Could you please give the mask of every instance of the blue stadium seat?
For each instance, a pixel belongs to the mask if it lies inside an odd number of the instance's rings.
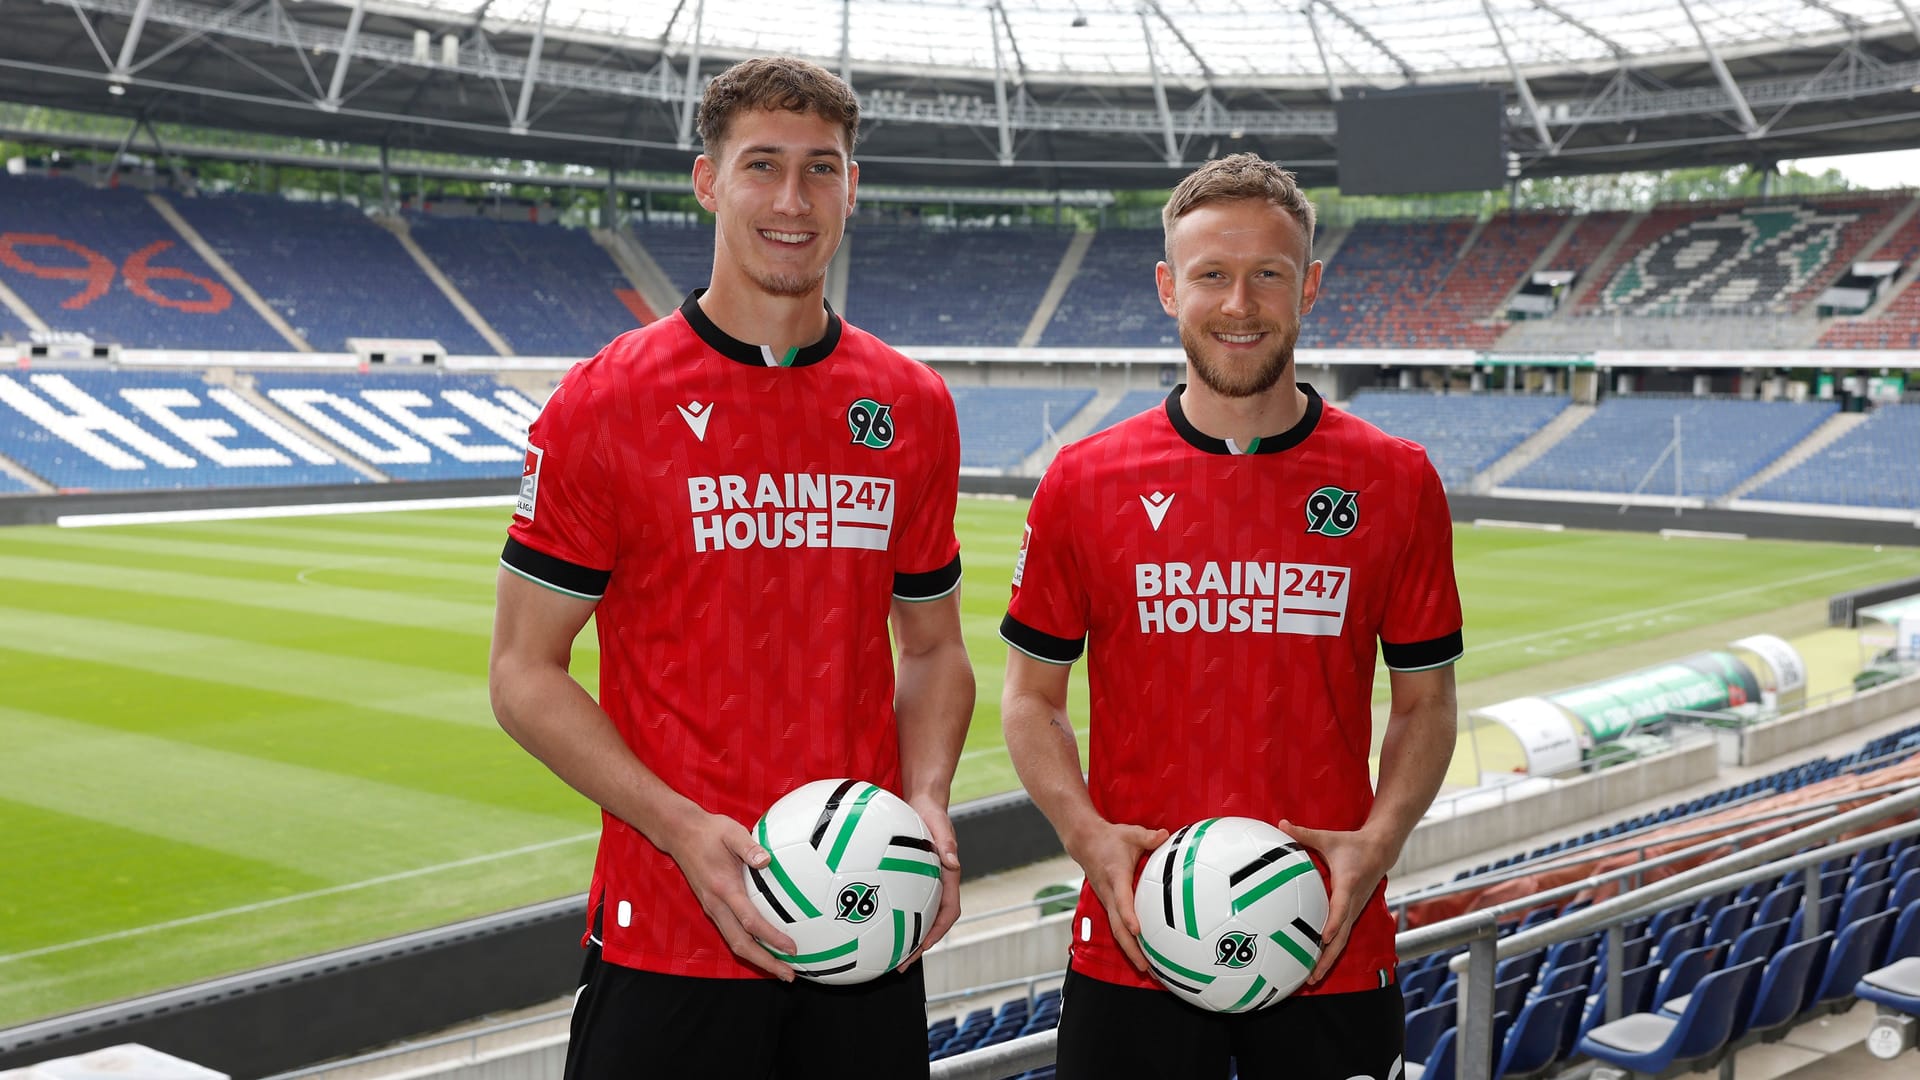
[[[1608,1064],[1642,1073],[1661,1073],[1669,1068],[1705,1061],[1717,1054],[1736,1033],[1736,1024],[1743,1029],[1750,1013],[1763,963],[1757,960],[1709,974],[1703,978],[1690,995],[1686,1010],[1678,1017],[1639,1012],[1596,1027],[1580,1038],[1578,1047],[1584,1053]]]
[[[1092,389],[1044,389],[953,386],[952,391],[959,422],[963,468],[1004,469],[1017,465],[1041,447],[1051,431],[1060,427],[1096,396]]]
[[[411,237],[520,356],[588,357],[636,324],[636,316],[619,297],[632,287],[610,257],[584,230],[543,224],[409,215]]]
[[[1564,990],[1533,999],[1524,1005],[1499,1051],[1492,1078],[1516,1077],[1522,1080],[1547,1075],[1563,1056],[1563,1037],[1569,1017],[1577,1014],[1585,996],[1584,987]]]
[[[1364,390],[1355,393],[1347,409],[1391,435],[1413,440],[1423,445],[1444,483],[1451,487],[1469,484],[1476,473],[1488,467],[1567,408],[1571,400],[1564,396],[1492,394],[1445,394]]]
[[[1102,229],[1094,236],[1083,261],[1042,334],[1039,344],[1044,347],[1177,347],[1179,343],[1176,325],[1159,304],[1153,267],[1164,257],[1164,235],[1160,229]]]
[[[13,257],[24,264],[43,268],[47,276],[17,269],[0,260],[0,277],[52,330],[85,334],[97,341],[136,348],[291,351],[294,347],[267,324],[147,201],[143,193],[129,189],[95,189],[74,180],[0,176],[0,234],[15,234],[9,244]],[[23,340],[27,329],[0,307],[0,332]]]
[[[178,211],[253,288],[318,351],[344,352],[349,337],[436,340],[452,354],[490,354],[494,352],[406,252],[399,239],[358,208],[345,203],[293,202],[273,196],[239,194],[175,200]]]
[[[0,452],[62,491],[91,491],[358,483],[366,478],[270,417],[229,388],[207,383],[199,375],[168,371],[100,370],[32,370],[15,374],[0,374]]]
[[[1017,346],[1074,235],[1067,229],[998,227],[935,230],[927,228],[862,225],[847,234],[848,266],[847,319],[898,346],[935,345]],[[1150,282],[1152,263],[1145,268]]]
[[[1673,495],[1672,458],[1660,459],[1673,439],[1675,418],[1681,420],[1681,494],[1693,497],[1722,497],[1808,435],[1838,409],[1833,403],[1797,403],[1715,399],[1623,396],[1604,400],[1590,417],[1508,481],[1512,487],[1626,493],[1635,489],[1659,460],[1659,469],[1646,483],[1647,494]]]
[[[1920,460],[1920,403],[1877,405],[1861,424],[1747,495],[1748,499],[1902,509],[1920,509],[1920,476],[1899,464]]]
[[[268,399],[394,480],[519,477],[524,460],[525,425],[539,409],[529,398],[487,376],[428,370],[417,372],[375,372],[366,374],[264,373],[254,376],[255,384]]]

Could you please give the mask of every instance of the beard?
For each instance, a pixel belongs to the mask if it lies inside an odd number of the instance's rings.
[[[1208,354],[1207,348],[1215,343],[1210,330],[1189,327],[1183,324],[1179,329],[1181,341],[1194,377],[1213,392],[1227,398],[1246,398],[1256,396],[1273,388],[1292,367],[1298,330],[1286,334],[1276,327],[1253,328],[1242,332],[1268,331],[1274,338],[1272,350],[1263,356],[1251,357],[1224,364]]]
[[[811,275],[770,273],[746,267],[747,277],[765,293],[776,297],[789,298],[804,296],[821,283],[825,275],[825,269]]]

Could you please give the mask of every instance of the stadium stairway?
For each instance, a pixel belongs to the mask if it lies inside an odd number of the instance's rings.
[[[1477,494],[1490,492],[1539,457],[1593,415],[1597,406],[1572,404],[1546,424],[1474,478],[1473,489]]]
[[[1055,428],[1055,435],[1011,470],[1014,475],[1038,476],[1061,447],[1092,432],[1101,419],[1126,395],[1126,391],[1109,388],[1097,390],[1091,401],[1072,416],[1068,422]]]
[[[1553,263],[1585,219],[1581,216],[1569,215],[1521,276],[1513,282],[1491,314],[1495,317],[1504,318],[1514,297],[1531,281],[1534,274],[1554,268]],[[1493,344],[1498,348],[1511,327]]]
[[[1606,244],[1592,259],[1571,291],[1563,297],[1559,308],[1560,312],[1570,312],[1584,305],[1596,288],[1600,287],[1606,275],[1616,264],[1619,250],[1637,231],[1649,215],[1649,211],[1637,211],[1621,222]]]
[[[145,199],[176,233],[221,277],[222,281],[296,351],[313,352],[313,348],[296,329],[268,304],[253,287],[172,205],[165,197],[157,193],[149,193]]]
[[[1808,436],[1728,493],[1726,497],[1729,501],[1743,498],[1751,492],[1797,466],[1866,421],[1869,415],[1862,413],[1837,413],[1827,419]]]
[[[387,476],[328,437],[283,408],[259,389],[251,375],[229,373],[231,387],[238,395],[270,418],[334,457],[342,464],[375,482],[384,483],[390,481]]]
[[[394,235],[403,249],[454,308],[499,356],[514,356],[515,352],[510,344],[484,317],[412,237],[409,223],[401,216],[374,215],[372,220]]]
[[[1018,343],[1020,348],[1032,348],[1036,346],[1084,261],[1095,235],[1094,231],[1082,229],[1075,232]]]
[[[0,455],[0,493],[17,493],[52,494],[56,492],[56,488],[5,455]]]
[[[0,306],[4,306],[8,311],[31,331],[46,334],[50,329],[41,317],[32,309],[30,305],[2,281],[0,281]]]
[[[645,314],[658,318],[662,312],[670,312],[679,306],[683,298],[667,274],[638,241],[630,231],[623,229],[592,229],[591,236],[607,253],[633,287],[648,310]],[[637,319],[643,313],[635,312]]]

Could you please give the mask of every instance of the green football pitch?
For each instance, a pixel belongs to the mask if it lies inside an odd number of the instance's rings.
[[[84,529],[0,529],[0,1025],[581,891],[590,870],[596,815],[509,740],[492,723],[483,679],[493,582],[505,509],[394,513]],[[1665,541],[1641,535],[1458,529],[1456,557],[1469,622],[1461,699],[1551,689],[1777,625],[1818,630],[1822,597],[1850,587],[1920,573],[1920,550],[1761,542]],[[1025,504],[974,498],[962,501],[965,627],[979,677],[979,705],[954,794],[964,800],[1016,786],[998,732],[997,705],[1005,652],[996,635]],[[592,686],[598,657],[589,635],[576,652],[577,673]]]

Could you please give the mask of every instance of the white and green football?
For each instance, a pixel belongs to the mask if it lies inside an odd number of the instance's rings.
[[[829,779],[807,783],[777,800],[752,828],[755,839],[772,857],[768,867],[744,869],[747,891],[757,911],[794,940],[794,954],[767,949],[805,978],[828,985],[865,982],[897,966],[920,945],[938,908],[941,895],[940,866],[931,838],[921,818],[903,799],[871,783],[852,779]]]
[[[1182,999],[1210,1011],[1236,1013],[1260,1009],[1286,998],[1306,980],[1322,952],[1319,932],[1328,915],[1328,897],[1320,873],[1304,848],[1274,825],[1244,817],[1207,818],[1177,831],[1148,858],[1135,892],[1135,908],[1141,927],[1140,942],[1156,979]]]

